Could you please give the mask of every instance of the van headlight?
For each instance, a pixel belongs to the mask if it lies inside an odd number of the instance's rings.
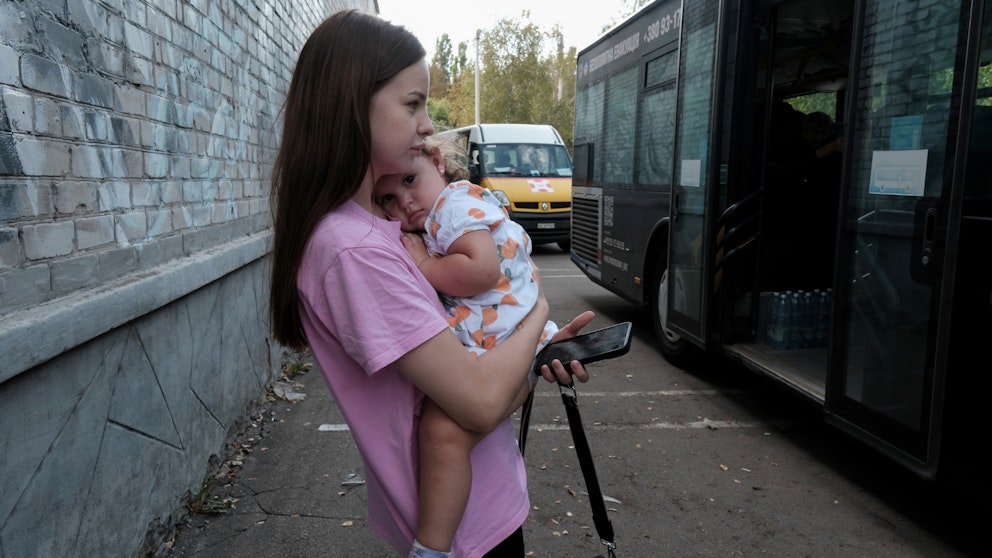
[[[507,207],[511,205],[509,199],[506,194],[502,191],[498,190],[492,190],[493,196],[500,202],[502,206]]]

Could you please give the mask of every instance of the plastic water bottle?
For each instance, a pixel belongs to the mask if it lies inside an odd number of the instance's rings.
[[[770,346],[774,349],[784,349],[788,347],[791,333],[790,323],[789,300],[786,294],[776,294],[772,305],[768,323],[769,334],[768,337]]]
[[[830,314],[830,296],[828,292],[819,292],[816,301],[816,318],[815,341],[817,347],[827,347],[829,342]]]
[[[793,349],[802,348],[803,325],[804,319],[802,304],[802,299],[799,293],[795,293],[791,295],[789,306],[789,313],[790,317],[789,322],[789,341],[786,348]]]
[[[764,335],[765,344],[774,348],[774,341],[776,334],[777,309],[779,297],[779,293],[775,292],[771,292],[767,306],[767,316],[765,316],[764,325],[765,330]]]

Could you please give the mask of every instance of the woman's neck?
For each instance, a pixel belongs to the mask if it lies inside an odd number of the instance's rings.
[[[385,214],[381,207],[373,201],[373,181],[371,175],[371,171],[368,171],[360,187],[351,198],[357,204],[370,213],[381,218],[385,218]]]

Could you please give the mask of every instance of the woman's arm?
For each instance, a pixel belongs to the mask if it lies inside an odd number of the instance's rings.
[[[470,297],[489,291],[498,283],[501,273],[497,248],[492,236],[488,230],[474,230],[462,235],[450,246],[445,256],[429,258],[421,236],[408,233],[404,235],[404,244],[416,263],[419,270],[437,291],[456,297]]]
[[[519,323],[516,331],[497,346],[478,356],[466,349],[450,330],[444,330],[401,357],[395,362],[400,372],[406,376],[464,429],[484,433],[488,433],[513,412],[521,387],[527,384],[526,375],[533,360],[538,340],[547,321],[549,307],[543,296],[528,315]]]
[[[482,433],[489,433],[525,401],[528,389],[526,375],[531,365],[538,338],[544,330],[547,314],[546,301],[541,297],[541,302],[521,323],[521,327],[505,341],[478,357],[465,349],[450,330],[443,331],[396,361],[400,371],[422,390],[464,429]],[[581,382],[589,381],[589,374],[577,360],[568,367],[556,359],[550,368],[543,366],[542,373],[546,380],[568,382],[573,378]],[[588,310],[560,329],[553,339],[557,341],[575,336],[595,315]]]

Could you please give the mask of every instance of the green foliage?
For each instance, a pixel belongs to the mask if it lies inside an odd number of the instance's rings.
[[[214,479],[208,475],[201,484],[201,488],[197,494],[193,496],[187,506],[190,513],[197,514],[218,515],[234,507],[238,499],[230,497],[211,496],[210,493],[214,484]]]
[[[836,119],[836,105],[837,98],[835,93],[831,92],[824,92],[822,93],[815,93],[798,97],[791,98],[786,100],[793,108],[805,114],[810,114],[814,112],[822,112]]]
[[[479,31],[477,45],[458,44],[458,57],[450,57],[450,47],[443,51],[444,41],[450,41],[446,35],[440,37],[432,65],[448,71],[432,71],[431,101],[429,107],[436,126],[439,130],[475,123],[475,53],[477,49],[480,72],[479,119],[483,122],[503,122],[551,124],[560,131],[567,145],[571,146],[574,106],[576,46],[565,47],[563,35],[558,25],[546,30],[531,21],[529,12],[524,11],[518,19],[504,18],[495,22],[491,28]],[[471,46],[474,58],[467,57]],[[443,80],[443,84],[434,85],[436,80]]]
[[[428,97],[428,112],[435,126],[438,131],[449,129],[454,127],[454,121],[452,117],[451,102],[446,98]]]
[[[446,32],[437,39],[435,46],[435,53],[432,62],[432,66],[438,67],[441,72],[441,77],[446,84],[451,84],[453,73],[455,70],[450,38]]]

